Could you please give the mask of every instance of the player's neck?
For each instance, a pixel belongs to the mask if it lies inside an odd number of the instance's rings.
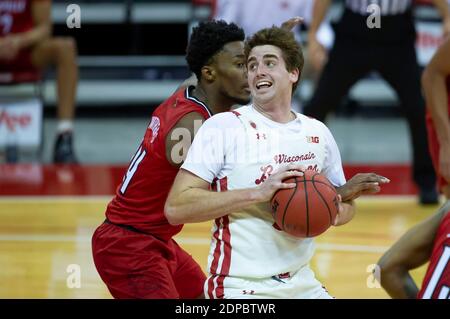
[[[253,107],[260,113],[271,120],[276,122],[283,123],[287,123],[295,119],[296,116],[291,109],[290,104],[263,103],[259,103],[255,100],[253,103]]]
[[[216,94],[214,92],[211,88],[205,87],[201,85],[197,85],[193,90],[192,95],[199,100],[206,104],[213,114],[216,114],[222,112],[229,111],[232,105],[228,102],[224,101]]]

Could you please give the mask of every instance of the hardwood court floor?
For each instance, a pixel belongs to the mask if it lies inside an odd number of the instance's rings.
[[[104,210],[110,196],[92,197],[48,197],[44,196],[24,197],[15,197],[0,197],[0,290],[0,298],[112,298],[97,273],[92,259],[90,242],[93,231],[104,219]],[[411,226],[433,213],[437,206],[421,207],[415,204],[416,197],[393,198],[382,196],[358,199],[358,214],[350,224],[332,229],[317,239],[317,250],[311,265],[317,276],[327,288],[331,294],[338,298],[387,298],[386,293],[371,280],[371,265],[375,263],[385,250]],[[205,268],[209,246],[210,222],[187,225],[177,237],[177,241]],[[80,269],[80,288],[69,288],[75,269]],[[422,267],[413,272],[413,276],[420,285],[425,269]]]

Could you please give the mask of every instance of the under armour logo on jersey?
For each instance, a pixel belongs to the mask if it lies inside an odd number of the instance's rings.
[[[266,136],[263,132],[263,134],[257,133],[256,134],[258,140],[262,139],[266,140]]]
[[[319,142],[319,137],[317,136],[306,136],[307,142],[308,143],[313,143],[318,144]]]
[[[256,292],[253,290],[244,290],[243,289],[242,294],[247,295],[252,295]]]

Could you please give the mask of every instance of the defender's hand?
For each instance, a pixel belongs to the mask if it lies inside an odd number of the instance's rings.
[[[391,182],[385,177],[378,175],[374,173],[359,173],[354,176],[344,185],[336,189],[338,193],[342,196],[342,201],[347,202],[355,199],[362,195],[367,194],[373,194],[378,193],[381,189],[380,185]]]

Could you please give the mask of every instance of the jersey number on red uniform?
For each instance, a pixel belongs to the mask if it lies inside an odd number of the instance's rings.
[[[437,264],[429,281],[426,289],[423,295],[422,299],[431,299],[435,291],[436,287],[440,280],[442,275],[449,266],[450,256],[450,246],[445,246],[442,254]],[[438,299],[448,299],[449,297],[450,287],[443,285],[439,292]]]
[[[142,145],[141,145],[136,153],[133,157],[126,173],[123,179],[123,182],[120,191],[123,195],[125,192],[129,184],[139,165],[145,156],[146,155],[146,151],[142,149]]]

